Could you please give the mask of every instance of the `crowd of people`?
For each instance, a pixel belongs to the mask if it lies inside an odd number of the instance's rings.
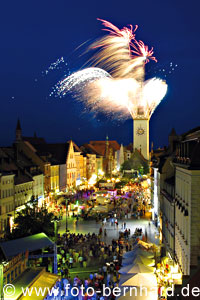
[[[94,233],[83,234],[67,233],[59,237],[58,242],[58,273],[61,277],[61,280],[57,283],[56,287],[59,291],[59,295],[55,299],[69,299],[69,297],[77,298],[77,300],[86,300],[90,299],[95,300],[99,299],[104,300],[105,298],[102,293],[103,285],[110,288],[111,293],[109,297],[106,297],[106,300],[116,299],[112,293],[113,288],[117,286],[119,282],[120,276],[118,272],[121,266],[123,253],[132,250],[132,240],[127,238],[130,231],[129,229],[124,230],[124,235],[119,235],[118,239],[112,239],[111,243],[106,243],[102,238],[103,231],[102,227],[98,235]],[[90,275],[82,277],[78,274],[74,276],[69,275],[73,269],[87,268],[92,267],[97,271],[89,273],[85,272]],[[77,296],[72,295],[73,287],[77,287],[80,292]],[[91,287],[94,291],[92,296],[86,292],[88,287]],[[66,289],[70,291],[66,296]],[[84,288],[84,294],[80,287]]]
[[[112,243],[108,243],[102,240],[103,230],[101,226],[98,235],[89,233],[84,235],[80,234],[71,233],[63,234],[58,240],[58,268],[62,276],[69,274],[69,270],[75,266],[86,267],[95,265],[102,266],[103,264],[111,262],[116,260],[120,262],[123,251],[130,251],[132,246],[127,238],[130,236],[130,230],[126,229],[123,233],[119,235],[119,239],[115,240],[113,238]],[[104,229],[104,237],[106,232],[106,229]]]

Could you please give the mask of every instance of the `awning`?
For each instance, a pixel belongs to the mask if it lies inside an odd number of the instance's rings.
[[[155,275],[151,273],[139,273],[137,274],[133,274],[133,276],[126,281],[122,283],[122,286],[131,286],[140,287],[142,286],[148,288],[153,287],[157,287],[157,280]],[[120,276],[123,277],[123,276],[124,275]]]
[[[24,299],[22,300],[29,299],[34,299],[41,300],[45,299],[48,294],[49,290],[51,292],[52,289],[58,280],[59,278],[59,276],[50,273],[44,272],[33,284],[29,289],[29,292],[32,288],[32,293],[29,297],[29,295],[23,296],[19,299]],[[36,291],[38,291],[39,287],[41,291],[40,295],[37,295]]]
[[[44,299],[47,295],[49,290],[51,291],[51,290],[59,279],[59,276],[46,272],[45,273],[45,269],[27,269],[24,273],[20,274],[22,275],[14,281],[12,283],[15,288],[13,291],[13,289],[9,289],[7,290],[7,295],[3,298],[6,300],[10,299],[14,300],[23,299],[35,299],[40,300]],[[40,295],[37,296],[36,291],[39,291],[39,287],[40,289]],[[9,292],[10,294],[9,296],[8,294]],[[29,290],[29,295],[28,293]]]
[[[0,246],[7,260],[8,259],[15,256],[16,256],[21,253],[25,253],[28,250],[30,254],[30,252],[46,248],[51,246],[51,248],[54,244],[51,239],[49,239],[45,233],[40,233],[38,234],[33,235],[23,238],[21,238],[4,242],[0,243]]]

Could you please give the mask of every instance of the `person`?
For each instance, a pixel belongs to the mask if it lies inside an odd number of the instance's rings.
[[[81,256],[79,256],[78,261],[80,265],[80,267],[83,267],[83,257]]]
[[[102,234],[102,227],[100,227],[99,232],[100,237]]]
[[[118,231],[118,220],[116,223],[117,229]]]
[[[104,236],[106,237],[107,236],[107,232],[105,228],[104,230]]]
[[[72,268],[73,266],[73,258],[74,257],[70,256],[69,261],[69,268]]]
[[[104,277],[106,277],[107,271],[107,266],[105,265],[101,268],[103,269]]]

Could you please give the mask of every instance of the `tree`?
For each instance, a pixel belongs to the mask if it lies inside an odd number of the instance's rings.
[[[124,187],[129,181],[128,179],[124,178],[119,182],[116,182],[115,187],[116,189],[120,189]]]
[[[16,226],[13,231],[6,236],[7,239],[14,239],[24,237],[42,232],[43,232],[49,236],[53,236],[54,234],[54,225],[53,221],[54,219],[54,214],[52,213],[48,213],[47,209],[42,207],[43,208],[39,208],[35,205],[30,205],[29,203],[25,205],[25,209],[21,210],[18,214],[15,220],[15,226]]]

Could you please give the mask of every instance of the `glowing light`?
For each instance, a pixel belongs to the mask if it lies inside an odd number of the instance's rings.
[[[89,180],[88,183],[88,185],[92,185],[91,186],[95,184],[96,184],[97,175],[95,174],[93,174]]]
[[[104,176],[105,172],[104,174],[104,170],[103,172],[100,168],[100,170],[98,170],[98,175],[103,176]]]
[[[98,112],[103,111],[109,115],[113,115],[118,118],[126,118],[132,116],[133,119],[137,117],[149,119],[157,106],[166,94],[167,90],[167,84],[157,77],[144,82],[145,69],[145,65],[150,59],[156,61],[156,59],[153,55],[153,48],[149,49],[143,42],[135,40],[135,32],[138,26],[136,25],[133,31],[133,26],[127,27],[120,29],[111,23],[107,21],[99,19],[106,28],[103,29],[110,32],[92,44],[88,49],[97,51],[91,58],[90,62],[94,67],[84,69],[74,73],[58,83],[57,88],[57,93],[62,96],[69,92],[73,92],[77,99],[84,102],[91,111]]]
[[[59,95],[63,95],[63,96],[68,92],[74,89],[74,88],[79,89],[77,88],[83,89],[85,85],[101,78],[110,77],[110,75],[105,71],[99,68],[95,68],[91,67],[92,68],[87,68],[74,73],[64,79],[58,83],[57,88],[56,86]]]

